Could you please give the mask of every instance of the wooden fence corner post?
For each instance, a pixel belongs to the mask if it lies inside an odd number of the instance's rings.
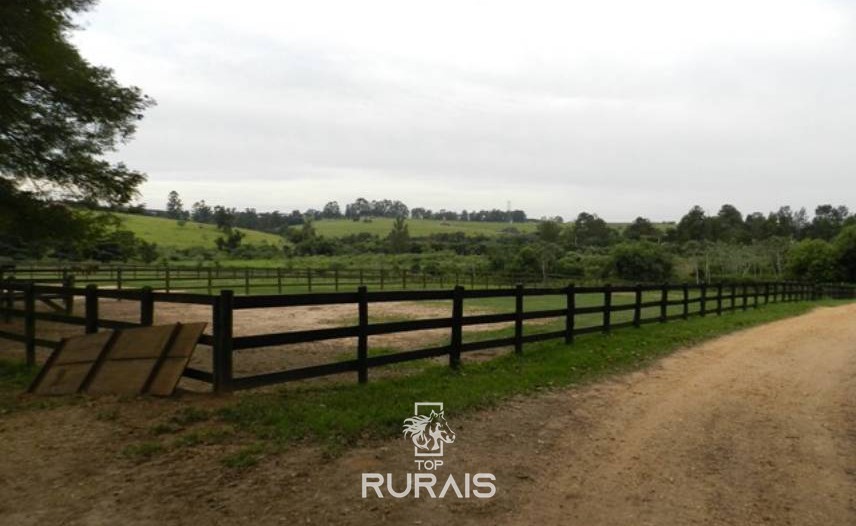
[[[153,292],[151,287],[147,286],[141,289],[140,312],[140,324],[144,326],[151,326],[154,322],[154,305]]]
[[[218,394],[224,394],[232,391],[232,381],[233,377],[232,362],[233,311],[234,295],[233,290],[221,290],[220,295],[216,297],[213,310],[213,334],[214,346],[212,356],[213,366],[214,392]]]
[[[663,283],[661,289],[660,306],[660,314],[659,319],[660,323],[665,323],[668,318],[668,307],[669,287],[669,283]]]
[[[633,316],[633,320],[632,322],[634,327],[639,328],[641,324],[641,314],[642,292],[641,284],[637,283],[635,286],[635,294]]]
[[[25,319],[24,321],[25,343],[26,364],[29,366],[35,366],[35,341],[36,337],[35,316],[35,286],[31,283],[24,286]]]
[[[357,349],[358,371],[358,383],[363,384],[367,383],[368,379],[368,367],[367,363],[368,353],[368,333],[367,329],[368,323],[368,312],[367,289],[365,285],[358,286],[358,344]]]
[[[98,297],[97,285],[93,284],[88,284],[85,289],[85,332],[88,334],[97,333],[98,331],[99,304]]]
[[[689,287],[688,283],[684,282],[682,286],[682,290],[683,294],[682,303],[683,310],[682,311],[682,318],[686,320],[689,315]]]
[[[514,345],[514,349],[515,353],[522,353],[522,344],[523,330],[524,288],[522,284],[518,283],[515,288],[515,322]]]
[[[461,358],[462,336],[463,300],[463,294],[464,290],[463,286],[456,285],[453,290],[452,326],[451,329],[451,343],[449,359],[449,364],[451,368],[456,369],[460,367]]]
[[[575,284],[572,283],[568,285],[566,296],[566,312],[565,335],[565,344],[572,344],[574,340],[575,317],[576,311]]]
[[[608,283],[603,286],[604,294],[603,323],[603,328],[602,326],[603,333],[608,334],[611,330],[611,320],[612,290],[611,284]]]

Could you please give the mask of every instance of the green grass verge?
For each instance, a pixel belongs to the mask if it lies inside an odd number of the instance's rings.
[[[572,345],[552,341],[526,346],[523,355],[507,354],[492,360],[476,363],[466,363],[457,371],[433,364],[412,375],[382,379],[365,385],[315,386],[299,386],[274,392],[245,394],[233,405],[219,411],[220,418],[273,444],[284,446],[293,441],[306,439],[334,449],[353,443],[362,437],[392,436],[399,433],[402,419],[411,412],[413,401],[432,400],[442,401],[453,416],[493,405],[510,396],[529,393],[546,388],[556,388],[593,380],[605,374],[636,368],[679,348],[740,329],[804,313],[821,304],[833,305],[841,302],[773,304],[747,311],[654,325],[615,331],[612,335],[583,335]]]

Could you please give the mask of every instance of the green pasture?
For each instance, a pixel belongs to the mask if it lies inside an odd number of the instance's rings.
[[[157,243],[160,247],[181,248],[188,248],[197,247],[214,248],[216,239],[222,235],[214,225],[197,223],[189,221],[183,223],[170,219],[132,214],[124,214],[115,214],[122,222],[122,226],[147,242]],[[276,235],[252,230],[240,229],[245,234],[244,243],[255,244],[268,244],[281,246],[283,242],[281,237]]]

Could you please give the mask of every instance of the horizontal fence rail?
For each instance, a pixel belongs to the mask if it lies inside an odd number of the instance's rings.
[[[349,290],[362,286],[383,290],[423,290],[461,285],[474,289],[478,287],[484,289],[512,286],[517,283],[530,284],[565,284],[574,277],[554,274],[542,275],[529,274],[489,273],[474,270],[465,272],[415,271],[404,269],[344,269],[235,267],[201,266],[78,265],[74,266],[14,266],[0,267],[0,280],[9,279],[43,284],[50,283],[67,286],[95,284],[101,287],[119,290],[149,287],[157,291],[203,291],[210,295],[225,289],[248,295],[257,292],[276,294]]]
[[[856,298],[856,287],[848,285],[825,285],[785,282],[686,284],[577,286],[572,284],[561,287],[526,287],[522,285],[492,289],[466,289],[460,285],[444,290],[370,290],[360,285],[355,292],[323,292],[310,294],[260,295],[236,296],[232,290],[222,290],[219,294],[167,293],[150,289],[103,289],[92,283],[84,287],[47,285],[7,280],[0,283],[0,314],[7,323],[14,319],[23,319],[22,332],[0,330],[0,338],[23,342],[27,364],[36,364],[36,347],[54,349],[59,342],[38,338],[36,329],[38,321],[84,327],[84,332],[152,325],[157,303],[177,303],[203,305],[209,308],[212,334],[203,334],[199,343],[212,347],[211,372],[188,367],[184,376],[212,384],[214,392],[225,392],[329,375],[355,372],[359,383],[367,382],[369,368],[415,360],[447,356],[451,368],[459,367],[462,353],[508,347],[520,354],[524,344],[560,338],[570,345],[576,336],[700,316],[720,315],[724,312],[754,308],[767,303],[814,300],[826,297],[840,299]],[[290,345],[338,339],[357,339],[354,359],[237,377],[233,373],[233,360],[242,350]],[[355,325],[234,336],[234,311],[239,310],[316,306],[353,304],[356,317]],[[424,330],[448,330],[448,344],[373,356],[369,356],[369,337]],[[397,321],[369,322],[370,305],[387,302],[426,302],[451,303],[449,317]],[[137,302],[139,317],[135,322],[105,319],[99,309],[101,298]],[[464,306],[469,299],[505,298],[513,301],[513,311],[483,314],[465,314]],[[464,342],[464,327],[497,323],[510,324],[511,335]],[[561,329],[531,334],[525,332],[527,320],[562,319]],[[561,307],[537,310],[524,310],[526,298],[555,297]],[[586,315],[596,317],[597,324],[578,326],[578,317]],[[83,299],[83,315],[73,315],[75,298]],[[584,305],[581,298],[599,299],[598,305]],[[615,313],[627,313],[624,321],[616,321]],[[37,303],[50,307],[48,311],[36,309]]]

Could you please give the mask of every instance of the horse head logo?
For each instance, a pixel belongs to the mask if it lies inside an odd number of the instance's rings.
[[[455,434],[449,426],[445,418],[443,410],[437,411],[431,410],[430,414],[422,415],[418,414],[404,420],[404,436],[410,438],[416,449],[416,456],[439,456],[443,454],[443,443],[450,444],[455,441]]]

